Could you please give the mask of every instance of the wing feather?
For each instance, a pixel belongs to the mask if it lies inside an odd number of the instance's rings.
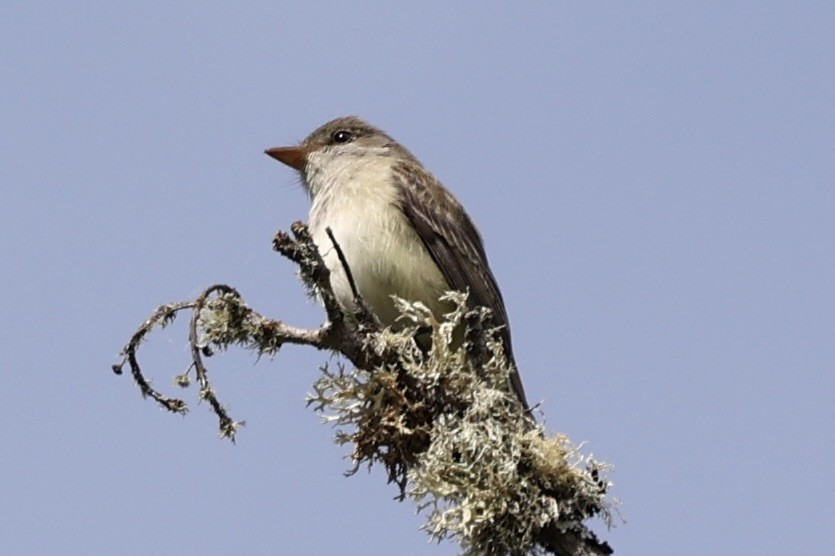
[[[443,185],[420,165],[413,163],[402,163],[395,168],[394,176],[401,193],[401,209],[418,234],[427,250],[452,289],[460,291],[469,291],[469,303],[471,307],[483,306],[491,309],[493,325],[502,327],[501,333],[507,356],[514,369],[511,378],[511,385],[523,404],[528,407],[523,387],[517,371],[513,356],[507,312],[498,285],[490,269],[481,237],[474,224],[461,205]]]

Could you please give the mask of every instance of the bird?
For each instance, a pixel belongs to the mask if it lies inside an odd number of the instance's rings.
[[[318,127],[297,145],[266,149],[265,153],[297,171],[310,198],[309,230],[331,274],[331,284],[340,306],[350,312],[354,307],[354,292],[328,232],[329,228],[343,253],[360,296],[383,326],[394,326],[400,314],[391,296],[421,302],[438,318],[451,309],[439,297],[451,290],[467,292],[469,307],[485,307],[491,311],[489,324],[500,329],[502,344],[511,369],[508,386],[527,410],[528,404],[513,354],[507,312],[498,284],[490,268],[480,233],[460,202],[411,152],[382,130],[353,115],[334,119]]]

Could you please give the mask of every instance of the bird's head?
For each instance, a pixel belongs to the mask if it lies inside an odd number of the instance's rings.
[[[296,146],[269,148],[265,153],[299,172],[306,187],[315,195],[320,181],[330,182],[338,175],[350,175],[352,169],[366,162],[379,161],[390,159],[392,163],[405,159],[414,160],[410,152],[381,130],[355,116],[348,116],[335,119],[322,125]]]

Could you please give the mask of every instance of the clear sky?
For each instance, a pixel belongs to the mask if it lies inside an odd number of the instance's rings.
[[[620,554],[800,554],[831,550],[835,408],[835,6],[830,2],[542,2],[532,5],[497,2],[249,2],[7,2],[0,4],[0,282],[2,286],[0,418],[4,424],[0,454],[0,547],[5,554],[264,554],[456,554],[455,544],[428,545],[410,504],[393,502],[396,491],[378,470],[344,479],[349,463],[303,399],[327,354],[289,347],[271,362],[235,352],[210,360],[215,383],[235,417],[248,420],[236,446],[217,438],[214,416],[196,402],[185,419],[162,412],[109,367],[135,327],[160,303],[189,298],[215,282],[233,284],[258,310],[298,325],[317,326],[323,315],[305,296],[291,264],[270,251],[272,234],[307,216],[308,202],[292,172],[263,154],[265,148],[293,143],[329,118],[349,114],[363,115],[405,144],[458,195],[480,227],[509,311],[516,353],[529,398],[541,402],[548,423],[617,467],[612,479],[629,523],[602,534]],[[187,365],[186,332],[181,324],[152,337],[141,356],[156,385],[172,393],[171,378]],[[195,403],[195,389],[181,393]]]

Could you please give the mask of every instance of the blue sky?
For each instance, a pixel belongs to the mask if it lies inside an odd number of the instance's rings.
[[[454,544],[428,545],[411,506],[394,502],[395,490],[378,470],[344,479],[349,463],[303,400],[326,354],[289,346],[272,362],[233,352],[212,360],[212,377],[235,417],[248,420],[236,446],[217,439],[213,415],[186,390],[193,411],[185,419],[163,413],[109,367],[134,328],[160,303],[192,297],[214,282],[232,283],[260,311],[298,325],[316,326],[323,316],[295,279],[293,266],[269,250],[273,233],[306,216],[308,203],[293,173],[262,154],[265,148],[295,142],[336,115],[361,114],[404,143],[457,194],[479,226],[508,307],[517,358],[530,400],[540,401],[548,423],[617,468],[612,477],[629,523],[603,534],[619,554],[779,554],[816,552],[833,544],[831,467],[835,454],[835,217],[835,5],[819,2],[581,3],[551,2],[525,6],[494,2],[319,3],[8,2],[0,6],[0,243],[3,301],[0,408],[3,423],[1,545],[7,554],[456,554]],[[164,390],[187,364],[186,331],[180,322],[144,345],[145,369]]]

